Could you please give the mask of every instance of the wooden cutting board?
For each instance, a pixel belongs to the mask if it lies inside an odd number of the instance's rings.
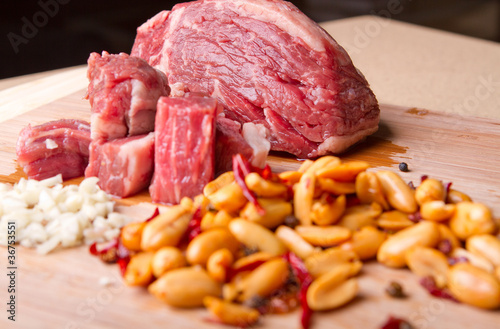
[[[177,328],[194,328],[198,329],[227,328],[207,321],[207,312],[203,310],[185,310],[173,309],[156,300],[143,289],[124,287],[116,266],[104,264],[90,255],[85,247],[64,250],[43,257],[30,250],[16,246],[17,258],[16,296],[17,308],[16,323],[7,320],[8,313],[4,311],[0,319],[0,328]],[[342,156],[344,160],[355,159],[368,161],[375,169],[397,170],[399,162],[407,162],[411,171],[400,175],[407,181],[419,182],[423,174],[448,182],[453,182],[453,187],[490,206],[496,217],[500,216],[500,121],[444,114],[421,109],[382,105],[380,130]],[[467,306],[431,297],[418,285],[418,279],[407,270],[392,270],[372,262],[364,266],[360,279],[360,292],[355,301],[336,311],[314,314],[312,329],[357,328],[379,328],[390,315],[406,318],[417,328],[496,328],[500,322],[500,312],[484,311]],[[0,124],[0,181],[13,183],[24,175],[15,162],[15,145],[19,131],[29,123],[34,125],[60,118],[73,118],[89,120],[89,107],[82,90]],[[288,314],[264,316],[258,328],[299,328],[299,311]],[[268,159],[274,171],[295,170],[300,164],[299,160],[283,154],[273,154]],[[392,299],[385,294],[384,289],[393,279],[401,283],[409,296],[405,299]],[[0,302],[6,307],[8,278],[3,272],[0,276]],[[118,202],[127,206],[150,200],[146,192],[137,196]],[[142,204],[132,210],[135,215],[144,218],[150,214],[151,206]],[[0,263],[6,273],[7,249],[0,248]],[[132,209],[122,207],[126,212]]]

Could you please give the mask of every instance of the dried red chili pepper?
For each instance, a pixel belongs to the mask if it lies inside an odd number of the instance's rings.
[[[93,243],[89,248],[89,252],[93,255],[99,257],[103,262],[110,263],[116,263],[119,265],[122,275],[124,275],[127,266],[130,260],[130,252],[121,242],[118,237],[108,242],[101,244]]]
[[[254,270],[265,262],[264,260],[257,260],[255,261],[247,264],[237,269],[234,269],[230,268],[227,274],[227,279],[228,283],[230,281],[239,273],[247,271],[252,271]]]
[[[437,246],[436,249],[440,251],[446,255],[450,254],[453,249],[453,246],[450,240],[449,239],[445,239],[441,241],[440,241]]]
[[[298,279],[301,285],[299,292],[299,299],[301,306],[302,311],[301,318],[301,324],[303,329],[308,329],[310,325],[310,320],[313,312],[310,308],[307,302],[307,291],[313,279],[302,260],[296,255],[292,252],[287,252],[284,256],[291,266],[294,274]]]
[[[242,189],[244,195],[255,207],[257,211],[260,215],[265,215],[265,210],[261,206],[258,201],[256,196],[248,187],[245,182],[245,176],[251,172],[251,167],[247,159],[244,158],[241,154],[233,155],[233,171],[235,179],[238,184]]]
[[[192,218],[189,223],[187,228],[186,235],[188,242],[192,240],[201,233],[201,224],[202,218],[201,213],[201,209],[199,206],[195,211]]]
[[[380,329],[412,329],[413,327],[409,322],[405,320],[391,315],[386,322]]]
[[[453,257],[448,257],[448,263],[450,266],[454,265],[458,263],[468,263],[469,261],[469,259],[464,256],[457,256]]]
[[[355,195],[347,195],[346,198],[346,208],[352,207],[357,205],[361,204],[361,200]]]
[[[428,276],[421,279],[420,282],[421,286],[425,288],[430,294],[436,297],[450,300],[458,303],[458,300],[449,293],[446,289],[438,287],[433,277]]]
[[[148,222],[155,218],[156,217],[160,214],[159,209],[158,207],[157,207],[154,212],[149,218],[144,221],[144,222]]]

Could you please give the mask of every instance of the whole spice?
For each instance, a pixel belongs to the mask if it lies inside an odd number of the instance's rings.
[[[399,170],[403,172],[407,172],[409,171],[408,164],[406,162],[403,162],[399,163]]]
[[[395,298],[404,298],[408,296],[405,293],[401,284],[395,281],[391,281],[385,290],[388,295]]]

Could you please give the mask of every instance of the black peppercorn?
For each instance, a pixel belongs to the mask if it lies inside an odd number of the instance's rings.
[[[409,171],[408,166],[409,165],[405,162],[401,162],[400,164],[399,162],[399,170],[403,172],[407,172]]]

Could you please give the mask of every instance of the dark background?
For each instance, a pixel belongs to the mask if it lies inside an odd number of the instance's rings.
[[[0,0],[1,51],[0,78],[16,76],[86,63],[89,52],[106,50],[111,53],[129,52],[134,41],[136,28],[158,12],[164,9],[168,10],[179,1],[88,0]],[[399,1],[403,11],[390,18],[500,42],[500,0],[306,0],[296,0],[292,3],[317,22],[354,16],[381,13],[388,8],[389,1]]]

